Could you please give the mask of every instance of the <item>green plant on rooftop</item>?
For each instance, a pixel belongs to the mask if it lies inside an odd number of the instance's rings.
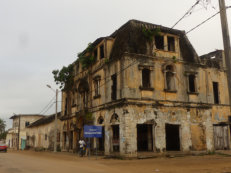
[[[91,43],[89,43],[87,48],[85,49],[86,50],[80,53],[78,53],[79,60],[82,65],[82,68],[85,69],[89,67],[94,63],[95,63],[96,59],[93,55],[94,48]]]
[[[142,32],[146,39],[148,39],[148,41],[153,41],[155,35],[156,36],[160,35],[160,28],[158,28],[150,29],[143,26],[142,27]]]

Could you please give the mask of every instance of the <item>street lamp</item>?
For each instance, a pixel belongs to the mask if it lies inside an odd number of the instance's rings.
[[[55,116],[55,121],[54,136],[54,152],[57,152],[57,107],[58,93],[58,89],[54,90],[50,85],[45,85],[56,93],[56,101]]]

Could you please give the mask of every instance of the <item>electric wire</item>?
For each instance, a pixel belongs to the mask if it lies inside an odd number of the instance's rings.
[[[39,114],[43,114],[41,113],[45,111],[43,110],[46,110],[54,100],[56,96],[54,96],[48,103],[40,112]]]
[[[195,4],[181,17],[171,28],[172,29],[182,20],[189,14],[190,14],[190,13],[196,6],[197,5],[199,4],[200,0],[197,0]]]
[[[50,111],[51,107],[56,103],[54,102],[42,113],[45,114],[49,109]]]
[[[221,10],[219,11],[213,15],[202,22],[188,31],[185,33],[187,34],[194,30],[205,23],[213,18],[218,14],[222,11]],[[229,6],[227,7],[225,8],[227,9],[231,8],[231,6]]]

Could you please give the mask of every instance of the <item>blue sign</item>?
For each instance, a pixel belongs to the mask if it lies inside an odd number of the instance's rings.
[[[97,138],[101,138],[102,136],[102,126],[94,126],[84,125],[84,137],[88,138],[92,138],[96,137]]]

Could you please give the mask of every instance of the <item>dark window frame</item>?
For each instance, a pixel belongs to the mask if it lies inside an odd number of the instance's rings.
[[[112,89],[111,94],[111,100],[116,100],[117,98],[117,74],[113,74],[111,77],[112,82],[111,91]]]
[[[155,43],[156,49],[163,50],[164,50],[164,36],[162,35],[159,35],[155,36]]]
[[[101,59],[105,58],[104,47],[103,43],[100,47],[100,59]]]
[[[214,104],[220,104],[219,90],[219,83],[217,82],[213,82],[213,90]]]
[[[175,37],[171,36],[167,36],[168,47],[168,51],[175,52],[176,51],[175,44]]]

